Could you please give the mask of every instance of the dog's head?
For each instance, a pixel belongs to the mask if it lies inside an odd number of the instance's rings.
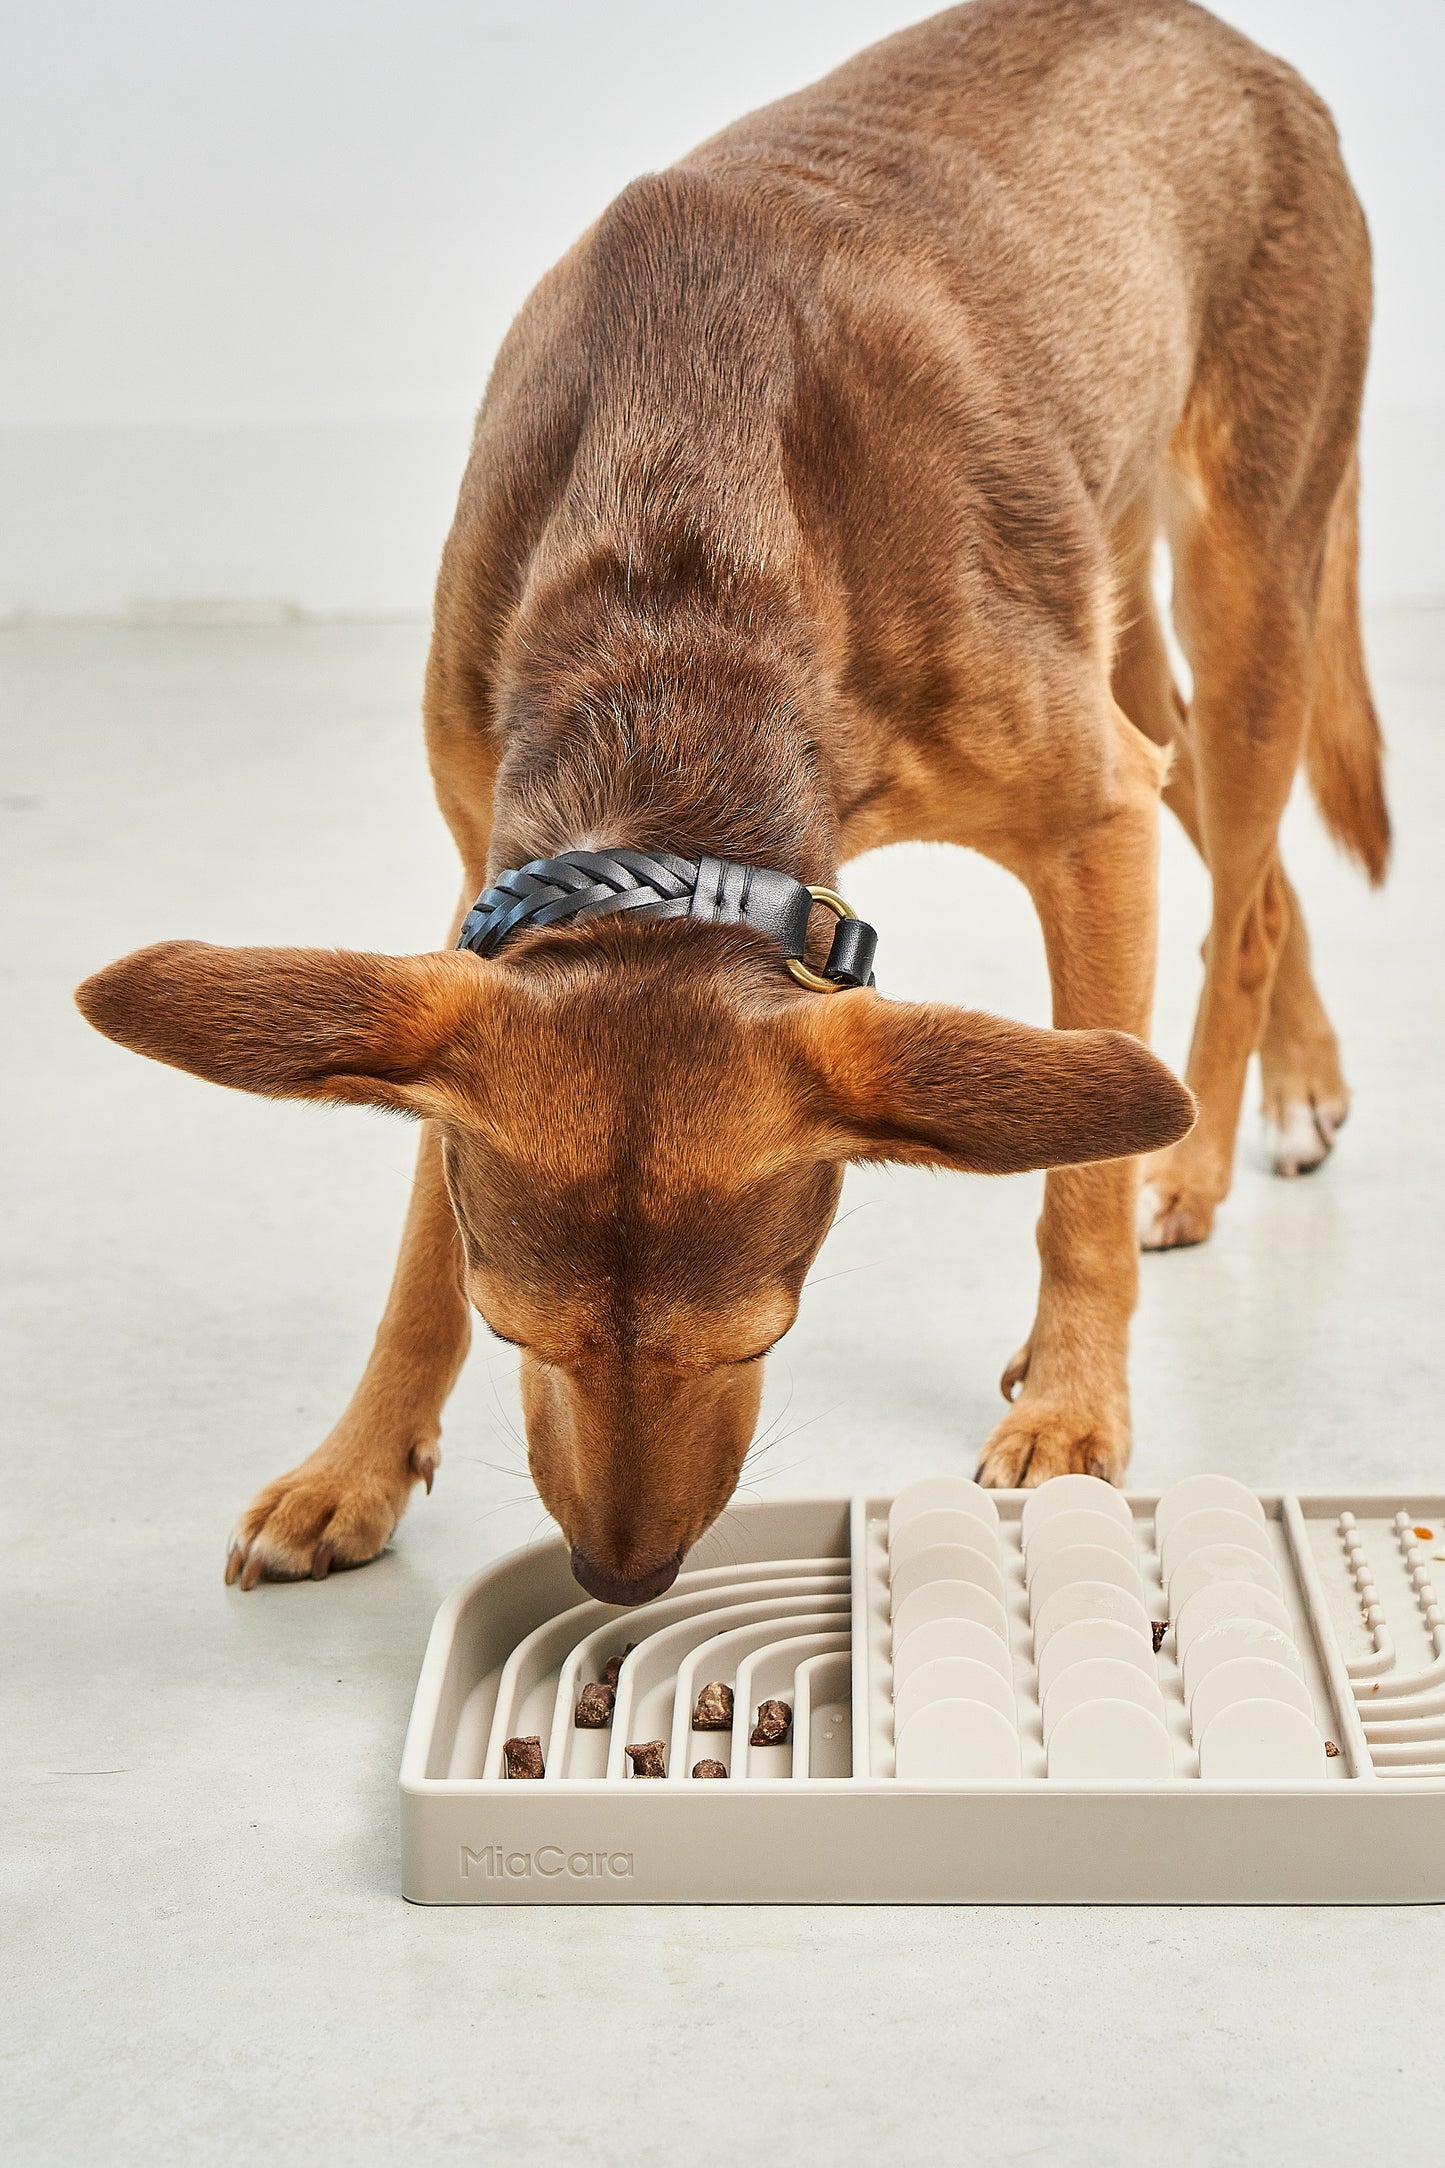
[[[605,1601],[642,1601],[669,1586],[682,1557],[729,1500],[754,1430],[765,1354],[793,1323],[805,1274],[831,1222],[846,1162],[881,1159],[1000,1174],[1123,1156],[1174,1141],[1192,1120],[1190,1094],[1140,1042],[1119,1033],[1046,1031],[948,1007],[891,1002],[868,990],[818,995],[795,988],[760,935],[681,922],[634,929],[608,923],[525,940],[501,963],[448,952],[411,957],[162,944],[119,961],[83,984],[76,998],[89,1021],[123,1045],[217,1082],[267,1095],[380,1105],[438,1123],[469,1298],[496,1334],[520,1346],[530,1465],[540,1493],[570,1542],[578,1580]]]

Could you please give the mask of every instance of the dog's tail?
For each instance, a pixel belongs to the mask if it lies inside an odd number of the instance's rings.
[[[1383,740],[1367,677],[1360,630],[1357,584],[1359,475],[1357,461],[1352,458],[1331,510],[1326,539],[1315,632],[1313,687],[1304,762],[1312,793],[1327,828],[1342,848],[1358,863],[1374,886],[1385,878],[1391,847],[1391,826],[1383,779]]]

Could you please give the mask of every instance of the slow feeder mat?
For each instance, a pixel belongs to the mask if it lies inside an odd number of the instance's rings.
[[[1193,1476],[1159,1497],[1068,1475],[1031,1491],[985,1492],[959,1477],[934,1477],[898,1495],[735,1504],[690,1554],[671,1591],[635,1611],[581,1600],[560,1539],[514,1554],[471,1580],[437,1615],[422,1669],[400,1770],[404,1895],[422,1903],[693,1902],[1377,1902],[1445,1900],[1445,1510],[1445,1495],[1252,1493],[1228,1477]],[[611,1682],[614,1700],[589,1696],[590,1724],[576,1720],[584,1688]],[[704,1686],[731,1693],[727,1730],[715,1694],[693,1727]]]

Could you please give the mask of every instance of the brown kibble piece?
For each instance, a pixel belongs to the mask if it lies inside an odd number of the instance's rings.
[[[606,1729],[611,1723],[615,1700],[615,1691],[612,1686],[601,1683],[588,1683],[583,1686],[576,1707],[574,1723],[577,1728]]]
[[[508,1738],[503,1745],[506,1774],[509,1779],[541,1779],[545,1773],[540,1736]]]
[[[1338,1758],[1341,1750],[1334,1741],[1327,1739],[1324,1744],[1324,1750],[1327,1758]]]
[[[648,1742],[629,1744],[625,1750],[632,1765],[633,1776],[640,1778],[661,1778],[665,1776],[664,1753],[665,1743],[661,1739]]]
[[[697,1730],[730,1730],[733,1722],[734,1697],[732,1689],[723,1682],[712,1682],[703,1686],[698,1696],[692,1719],[693,1728]]]
[[[600,1683],[615,1690],[618,1682],[621,1666],[636,1647],[636,1643],[627,1643],[620,1652],[608,1658],[603,1667]]]
[[[1153,1651],[1156,1655],[1160,1652],[1163,1640],[1169,1629],[1170,1621],[1166,1620],[1155,1620],[1151,1622],[1151,1628]]]
[[[724,1763],[719,1760],[705,1757],[694,1764],[691,1772],[693,1779],[725,1779],[728,1775],[728,1771]]]
[[[770,1698],[762,1701],[758,1706],[755,1724],[750,1735],[750,1744],[756,1746],[776,1745],[786,1741],[791,1730],[792,1712],[790,1705],[780,1699]]]

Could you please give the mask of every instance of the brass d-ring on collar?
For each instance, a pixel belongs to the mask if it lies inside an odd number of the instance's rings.
[[[826,993],[840,991],[844,982],[839,979],[825,976],[813,970],[801,959],[789,957],[786,967],[797,983],[811,990]],[[834,891],[826,887],[809,885],[808,893],[814,902],[821,904],[833,912],[838,922],[858,921],[858,914],[846,900]]]

